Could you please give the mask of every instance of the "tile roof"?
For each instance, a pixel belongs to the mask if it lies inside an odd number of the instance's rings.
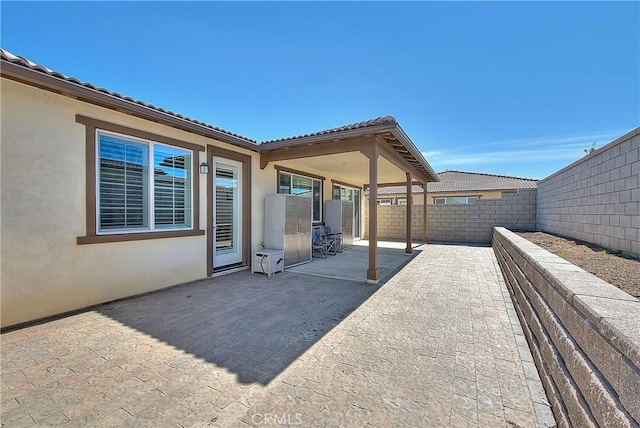
[[[494,190],[512,190],[532,188],[537,188],[537,180],[524,178],[489,174],[448,170],[438,175],[442,178],[440,182],[428,183],[428,192],[435,192],[477,191]]]
[[[338,127],[319,131],[311,133],[271,140],[262,142],[261,144],[266,144],[293,140],[301,138],[331,134],[343,131],[361,129],[379,125],[393,124],[397,124],[395,117],[391,115],[387,115],[387,116],[345,125]]]
[[[394,116],[388,115],[373,119],[345,125],[316,132],[263,142],[259,146],[262,153],[274,152],[282,148],[303,147],[328,141],[336,141],[347,138],[374,135],[385,141],[389,148],[406,161],[417,173],[416,177],[422,176],[425,181],[438,181],[438,176],[424,157],[398,123]]]
[[[141,106],[148,108],[197,125],[203,126],[230,136],[244,140],[250,143],[256,144],[256,141],[238,134],[233,133],[206,123],[182,115],[132,98],[106,89],[98,87],[90,83],[83,82],[76,78],[67,76],[59,72],[50,69],[42,65],[34,63],[27,59],[13,54],[1,48],[0,49],[0,61],[7,62],[37,72],[95,91]]]
[[[406,194],[406,186],[388,186],[384,187],[379,187],[377,191],[379,196],[384,195],[402,195]],[[422,194],[422,186],[418,185],[412,185],[412,193],[417,194]],[[365,193],[368,194],[368,187]],[[426,185],[429,186],[429,184]]]
[[[499,175],[448,170],[437,174],[441,180],[440,182],[428,182],[427,187],[429,193],[459,192],[472,191],[511,190],[536,188],[538,180]],[[378,188],[378,195],[392,195],[396,194],[400,195],[406,193],[406,186],[388,186]],[[422,187],[415,184],[412,188],[412,193],[422,193]]]
[[[394,117],[390,115],[303,135],[267,141],[259,144],[254,140],[164,109],[79,80],[57,72],[0,48],[0,63],[12,65],[2,67],[3,76],[39,86],[92,103],[131,112],[136,115],[203,135],[229,142],[254,151],[275,150],[288,145],[306,142],[305,138],[322,139],[327,135],[339,133],[343,135],[357,133],[363,130],[382,131],[393,134],[389,145],[414,168],[423,174],[427,179],[438,180],[438,176],[401,128]]]

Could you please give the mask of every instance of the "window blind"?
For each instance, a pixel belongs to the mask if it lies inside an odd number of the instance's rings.
[[[142,228],[148,227],[148,217],[146,209],[146,201],[148,197],[148,157],[146,145],[103,135],[100,140],[99,179],[100,228],[104,230]]]
[[[216,169],[216,194],[215,198],[216,222],[216,228],[215,232],[216,240],[216,249],[219,250],[231,249],[235,248],[235,244],[234,225],[236,217],[236,207],[237,169],[234,167],[221,164],[217,164]]]
[[[191,201],[190,186],[191,156],[183,150],[158,145],[154,146],[154,220],[156,228],[165,228],[186,227],[190,226],[191,215],[190,211]]]

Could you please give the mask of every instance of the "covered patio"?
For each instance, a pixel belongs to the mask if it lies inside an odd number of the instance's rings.
[[[296,266],[288,269],[289,271],[299,273],[334,279],[339,279],[360,282],[367,282],[367,265],[369,250],[369,240],[359,240],[336,255],[329,255],[325,258],[314,257],[312,262]],[[412,253],[406,253],[406,243],[398,241],[377,241],[377,258],[379,277],[379,282],[384,282],[416,256],[424,247],[421,242],[412,242]]]
[[[366,211],[369,218],[369,238],[366,280],[370,283],[380,282],[380,265],[377,232],[377,186],[399,185],[403,184],[407,186],[407,228],[404,249],[407,254],[413,253],[411,229],[411,189],[413,184],[418,184],[426,188],[427,182],[440,181],[437,175],[392,115],[368,121],[300,136],[270,141],[260,144],[260,168],[264,169],[270,164],[277,168],[331,176],[333,183],[361,189],[368,186],[370,198]],[[427,219],[425,215],[423,236],[416,238],[426,243],[427,235]],[[426,190],[424,196],[426,205]]]

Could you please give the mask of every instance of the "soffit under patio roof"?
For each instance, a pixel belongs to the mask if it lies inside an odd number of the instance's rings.
[[[287,166],[297,165],[321,171],[339,180],[360,185],[369,182],[369,171],[368,158],[359,151],[364,147],[376,143],[381,150],[378,162],[378,182],[395,182],[405,180],[405,172],[411,172],[414,179],[425,183],[439,181],[438,176],[399,125],[393,115],[299,136],[265,142],[259,145],[261,156],[261,168],[268,163],[275,163]]]
[[[335,180],[350,186],[362,188],[369,182],[369,160],[366,156],[359,152],[348,152],[346,153],[311,157],[309,158],[280,161],[274,162],[274,166],[288,168],[292,170],[314,175],[324,177],[331,180]],[[405,172],[381,156],[378,160],[378,183],[399,182],[406,181]]]

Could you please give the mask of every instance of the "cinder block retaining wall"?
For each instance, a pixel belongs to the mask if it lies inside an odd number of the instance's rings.
[[[637,427],[640,419],[640,301],[555,255],[503,228],[496,228],[493,235],[493,247],[518,313],[559,426]]]
[[[536,230],[536,189],[520,189],[518,193],[505,195],[500,199],[482,199],[472,204],[466,205],[427,205],[428,226],[428,241],[436,241],[483,243],[490,243],[494,226],[502,226],[522,230]],[[378,239],[405,239],[406,229],[406,206],[391,205],[393,206],[378,206]],[[412,234],[414,238],[422,237],[424,206],[412,206]],[[368,216],[365,216],[365,239],[368,232]]]
[[[579,239],[640,256],[640,128],[621,137],[546,178],[538,183],[538,197],[537,216],[538,228],[543,231]]]

